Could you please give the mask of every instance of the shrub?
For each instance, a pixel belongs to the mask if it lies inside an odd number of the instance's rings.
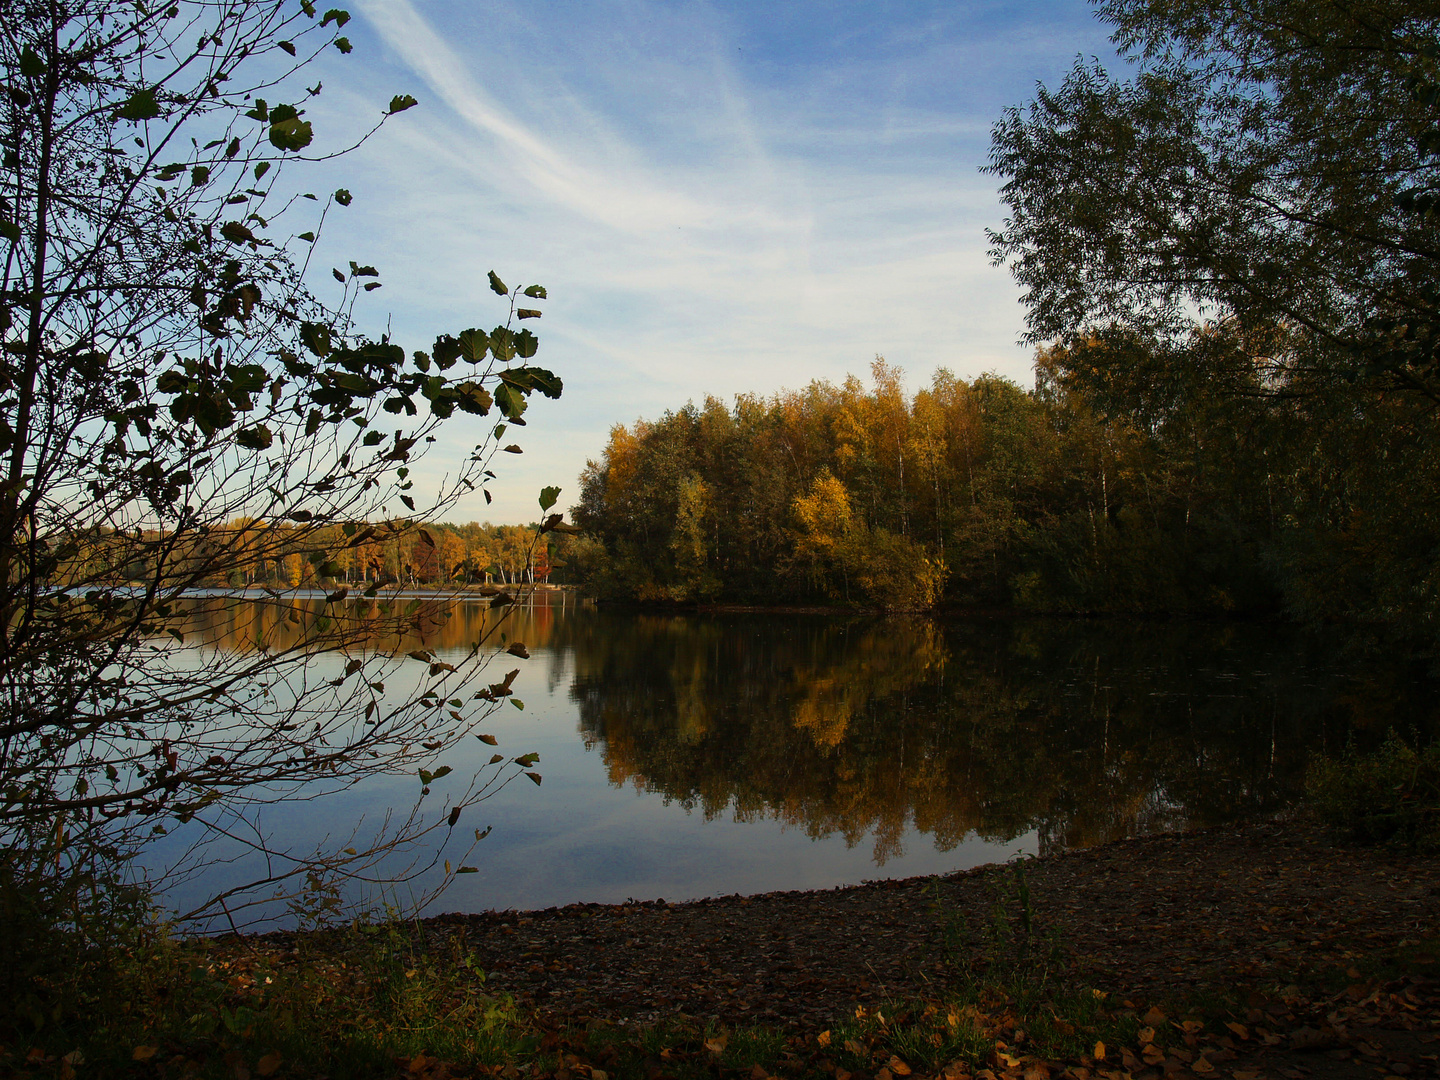
[[[1386,842],[1429,851],[1440,849],[1440,743],[1433,742],[1423,749],[1411,745],[1392,730],[1376,751],[1361,755],[1351,745],[1340,758],[1320,757],[1311,764],[1306,779],[1307,795],[1319,819],[1328,825],[1346,830],[1352,837],[1363,842]]]

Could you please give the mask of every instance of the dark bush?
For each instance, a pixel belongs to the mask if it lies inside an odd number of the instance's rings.
[[[1369,843],[1389,843],[1427,851],[1440,850],[1440,742],[1420,748],[1409,743],[1392,730],[1377,750],[1359,755],[1352,745],[1341,758],[1320,757],[1313,762],[1307,774],[1306,787],[1311,806],[1322,823],[1346,830],[1354,839]]]

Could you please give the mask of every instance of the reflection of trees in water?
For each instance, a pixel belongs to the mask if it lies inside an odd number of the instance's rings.
[[[188,643],[198,638],[207,646],[237,654],[262,649],[273,652],[296,647],[311,633],[324,632],[346,648],[369,652],[400,652],[423,647],[445,655],[467,651],[486,638],[487,630],[499,630],[490,646],[498,647],[501,632],[507,641],[523,641],[532,649],[550,646],[557,619],[577,604],[574,595],[558,593],[522,597],[521,604],[493,609],[489,597],[464,598],[382,594],[372,599],[356,593],[336,602],[328,602],[323,594],[215,596],[189,601],[186,622],[180,627]]]
[[[922,620],[739,616],[710,618],[605,615],[566,622],[560,636],[574,651],[576,699],[586,740],[600,746],[612,781],[655,791],[709,815],[772,816],[816,836],[839,834],[851,844],[873,835],[878,863],[896,854],[908,822],[948,850],[972,832],[1002,843],[1037,829],[1042,848],[1085,845],[1133,833],[1207,825],[1281,807],[1298,793],[1309,754],[1339,748],[1353,730],[1379,730],[1398,722],[1433,730],[1436,709],[1424,683],[1397,665],[1346,665],[1332,647],[1270,627],[1040,622],[943,624]]]

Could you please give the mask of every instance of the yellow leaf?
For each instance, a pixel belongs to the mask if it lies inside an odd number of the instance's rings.
[[[907,1076],[911,1074],[912,1070],[910,1066],[897,1056],[892,1055],[888,1063],[888,1067],[892,1074],[900,1076]]]
[[[132,1060],[137,1061],[145,1061],[150,1059],[157,1053],[159,1048],[156,1046],[141,1045],[134,1048],[132,1055]]]
[[[1191,1065],[1192,1070],[1200,1074],[1207,1074],[1215,1071],[1215,1067],[1205,1058],[1201,1057]]]
[[[1249,1030],[1243,1025],[1236,1022],[1226,1022],[1225,1026],[1243,1040],[1249,1039]]]
[[[270,1076],[278,1069],[283,1059],[281,1054],[277,1052],[273,1052],[260,1058],[255,1069],[260,1076]]]
[[[728,1034],[721,1033],[705,1041],[704,1046],[714,1053],[718,1054],[723,1052],[726,1048],[728,1044]]]
[[[1106,1047],[1104,1043],[1097,1041],[1094,1048],[1093,1057],[1097,1060],[1104,1060],[1106,1056]]]
[[[996,1056],[999,1062],[1007,1068],[1014,1068],[1019,1066],[1021,1062],[1020,1058],[1004,1052],[997,1052]]]
[[[822,1047],[829,1047],[831,1040],[831,1031],[827,1030],[817,1035],[817,1043]]]
[[[1137,1035],[1137,1039],[1142,1045],[1152,1043],[1155,1037],[1155,1032],[1154,1028],[1148,1026],[1141,1029]]]
[[[1202,1022],[1194,1020],[1188,1020],[1183,1022],[1182,1027],[1186,1034],[1195,1034],[1202,1030],[1204,1026]]]
[[[1167,1019],[1167,1015],[1156,1007],[1152,1007],[1142,1018],[1143,1023],[1152,1027],[1163,1024]]]

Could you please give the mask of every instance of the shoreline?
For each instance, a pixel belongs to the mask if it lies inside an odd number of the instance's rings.
[[[727,1024],[761,1021],[803,1027],[898,997],[925,996],[959,972],[946,939],[984,953],[987,916],[1014,900],[1013,864],[988,864],[943,876],[873,881],[833,889],[722,896],[682,902],[581,903],[542,909],[441,913],[417,922],[436,941],[459,933],[493,990],[509,993],[524,1007],[567,1018],[652,1023],[671,1013]],[[1101,990],[1131,995],[1171,993],[1228,980],[1257,980],[1292,963],[1310,967],[1348,963],[1346,955],[1433,936],[1440,923],[1440,858],[1349,846],[1308,823],[1289,819],[1125,839],[1023,861],[1035,924],[1062,941],[1069,964]],[[302,934],[275,931],[252,939],[216,938],[213,944],[252,940],[293,946]]]

